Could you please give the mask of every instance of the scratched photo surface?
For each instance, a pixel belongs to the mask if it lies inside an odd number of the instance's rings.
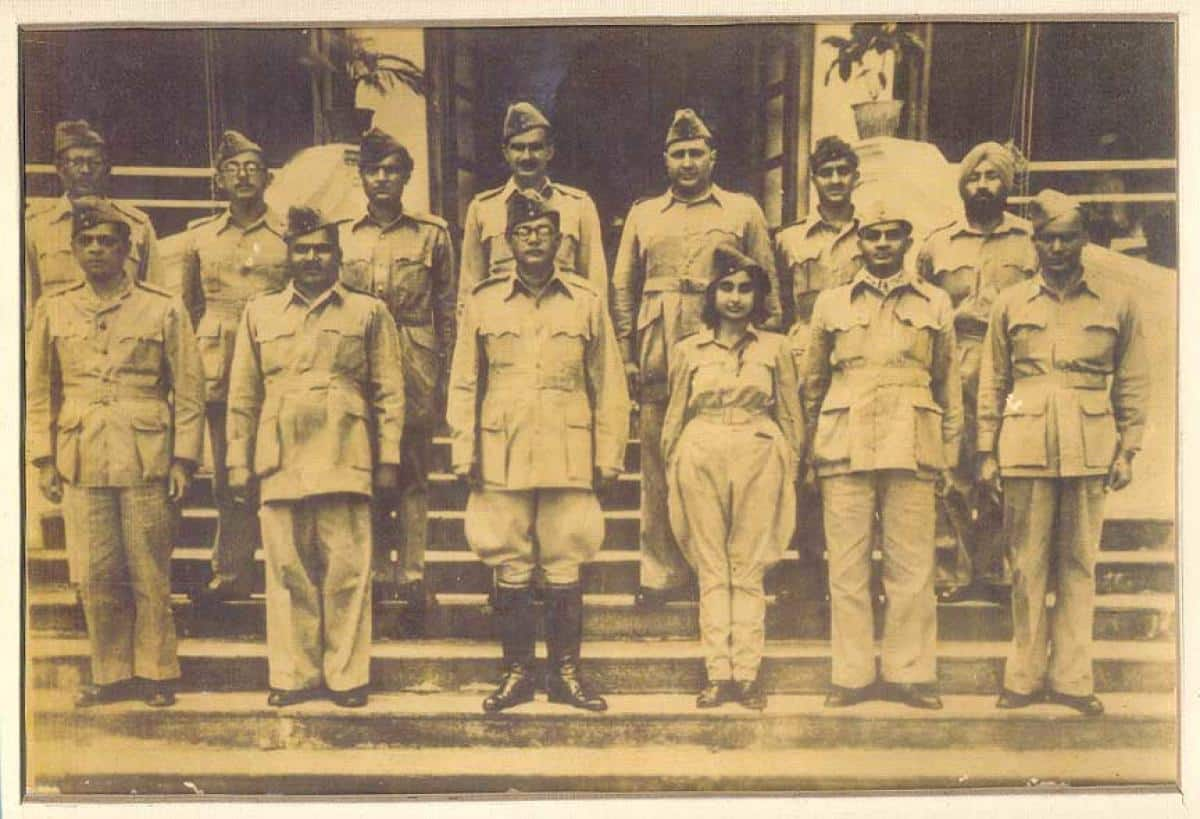
[[[765,21],[741,24],[323,28],[21,28],[19,33],[24,325],[24,797],[38,802],[140,797],[759,792],[1175,787],[1178,781],[1177,458],[1177,28],[1173,18],[1057,20]]]

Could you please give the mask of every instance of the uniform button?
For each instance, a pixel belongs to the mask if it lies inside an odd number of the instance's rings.
[[[106,321],[102,320],[98,322],[98,328],[101,330],[105,330],[107,326]]]

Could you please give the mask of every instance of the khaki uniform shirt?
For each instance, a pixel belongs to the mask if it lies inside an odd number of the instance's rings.
[[[1119,450],[1138,451],[1146,422],[1149,370],[1139,306],[1128,288],[1102,280],[1085,270],[1081,279],[1062,295],[1049,288],[1041,275],[1007,289],[996,299],[984,351],[979,391],[978,442],[979,452],[996,452],[1004,477],[1068,477],[1106,474]]]
[[[204,381],[191,324],[179,300],[149,284],[128,281],[124,291],[113,300],[101,300],[88,283],[82,281],[41,299],[35,310],[29,348],[27,424],[28,455],[35,464],[53,458],[64,479],[72,485],[87,487],[130,487],[165,478],[172,460],[200,462],[204,417]]]
[[[927,237],[918,255],[918,274],[949,293],[955,312],[955,323],[959,339],[973,338],[980,341],[985,333],[992,305],[1000,291],[1033,275],[1038,263],[1030,232],[1006,212],[1000,225],[989,233],[981,233],[963,218],[934,231]]]
[[[726,191],[714,184],[706,198],[691,202],[680,201],[670,191],[635,203],[629,212],[613,272],[613,320],[624,360],[640,362],[643,401],[666,401],[669,349],[679,340],[703,328],[700,318],[706,289],[713,276],[713,249],[723,241],[730,241],[765,268],[771,283],[766,328],[780,328],[781,312],[774,258],[765,217],[756,201],[747,195]]]
[[[40,296],[83,279],[83,274],[74,257],[72,247],[72,202],[64,195],[54,200],[35,203],[27,208],[25,219],[25,241],[24,245],[26,322],[30,321],[34,305]],[[130,253],[126,263],[126,272],[135,280],[165,286],[165,272],[158,256],[156,235],[150,217],[141,210],[125,204],[110,200],[109,204],[118,209],[131,225]]]
[[[452,366],[447,416],[452,432],[452,464],[457,471],[478,464],[485,486],[490,489],[593,488],[593,468],[622,469],[629,425],[630,401],[612,326],[599,293],[591,282],[558,270],[538,295],[531,292],[515,273],[489,279],[478,285],[466,302]]]
[[[238,227],[227,211],[202,221],[185,232],[183,259],[183,296],[194,321],[206,380],[208,402],[223,403],[226,399],[228,376],[238,324],[246,303],[256,294],[282,288],[286,282],[287,247],[283,237],[287,224],[271,210],[245,228]]]
[[[321,494],[346,493],[370,496],[375,463],[398,464],[404,413],[403,377],[396,328],[382,301],[352,290],[339,282],[310,302],[290,284],[278,292],[264,294],[249,301],[239,326],[229,385],[227,427],[229,468],[251,468],[260,479],[261,501],[290,501]]]
[[[883,285],[888,291],[882,293],[864,268],[851,284],[822,292],[814,307],[804,381],[805,410],[809,431],[814,431],[812,455],[819,477],[871,470],[898,469],[925,474],[956,465],[962,425],[962,406],[951,305],[945,293],[911,274],[899,273]]]
[[[406,387],[406,424],[425,425],[433,422],[436,411],[438,385],[444,377],[454,340],[457,291],[454,253],[446,222],[436,216],[418,213],[403,213],[388,225],[380,225],[369,213],[353,223],[343,223],[340,228],[340,244],[342,251],[342,280],[353,287],[376,296],[385,303],[398,328]]]
[[[485,191],[475,196],[469,205],[465,219],[459,287],[459,303],[463,302],[477,284],[488,276],[516,272],[514,256],[506,238],[508,199],[519,189],[511,176],[505,185]],[[597,208],[589,195],[583,190],[548,180],[540,193],[551,206],[559,212],[562,241],[557,254],[557,264],[563,272],[573,273],[591,281],[600,295],[607,301],[608,287],[608,272]]]
[[[857,236],[859,221],[856,216],[840,228],[828,222],[815,210],[804,219],[783,228],[776,234],[775,241],[777,264],[783,293],[790,298],[787,322],[799,325],[805,332],[817,296],[821,291],[848,284],[863,264]]]

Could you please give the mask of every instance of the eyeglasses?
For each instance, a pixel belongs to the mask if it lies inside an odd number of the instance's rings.
[[[824,165],[817,168],[814,173],[818,178],[831,178],[835,175],[846,177],[851,176],[854,172],[854,168],[850,165]]]
[[[540,239],[549,239],[553,234],[555,229],[549,225],[542,225],[536,227],[524,226],[520,226],[512,230],[512,235],[521,240],[527,240],[535,236]]]
[[[904,238],[908,235],[908,231],[903,228],[894,228],[886,230],[881,230],[873,228],[864,228],[858,232],[860,237],[867,241],[875,242],[880,240],[893,241],[898,241]]]
[[[122,241],[121,237],[108,234],[92,235],[81,234],[74,236],[73,242],[83,248],[89,247],[94,244],[106,249],[110,249],[118,246]]]
[[[81,170],[98,169],[103,167],[105,163],[105,159],[94,157],[75,157],[63,160],[63,164],[74,170]]]
[[[235,178],[244,172],[247,177],[254,177],[259,176],[264,173],[265,169],[264,165],[254,162],[240,163],[229,162],[220,166],[219,172],[226,177]]]

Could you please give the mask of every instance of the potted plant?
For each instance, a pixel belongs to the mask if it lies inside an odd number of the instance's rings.
[[[906,56],[921,56],[924,52],[924,44],[918,36],[894,23],[880,23],[855,23],[850,26],[850,37],[830,36],[823,39],[823,43],[834,47],[837,51],[825,75],[825,84],[828,85],[835,71],[844,83],[854,83],[861,88],[866,99],[852,104],[860,139],[881,136],[896,136],[904,101],[878,98],[887,87],[887,67],[896,65]]]

